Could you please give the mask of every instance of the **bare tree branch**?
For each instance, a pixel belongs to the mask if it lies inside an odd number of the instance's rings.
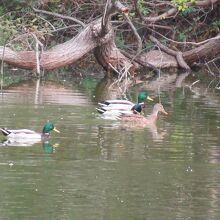
[[[57,13],[53,13],[48,11],[36,9],[37,8],[32,7],[33,10],[38,13],[41,13],[56,17],[63,19],[70,20],[79,24],[83,27],[85,27],[85,24],[81,21],[75,18],[69,16],[65,16]]]
[[[162,50],[170,55],[174,56],[175,58],[176,56],[176,59],[180,67],[186,69],[188,71],[190,71],[190,68],[186,62],[184,61],[182,52],[178,51],[175,51],[171,49],[160,43],[157,39],[152,36],[150,36],[150,40],[158,45],[160,48]]]
[[[178,12],[177,8],[173,5],[173,7],[165,12],[157,16],[149,17],[145,17],[141,14],[140,9],[139,11],[136,3],[136,10],[143,21],[147,22],[154,23],[161,20],[169,18],[174,17]],[[185,4],[189,7],[190,6],[206,7],[214,4],[218,2],[218,0],[205,0],[201,1],[197,1],[194,3],[189,2]]]
[[[133,24],[128,16],[129,15],[124,15],[126,19],[126,20],[131,28],[131,29],[133,33],[136,38],[137,42],[137,51],[135,56],[141,53],[142,49],[142,40]]]
[[[173,40],[169,38],[168,38],[165,36],[156,31],[149,28],[147,29],[151,30],[154,34],[155,33],[167,40],[176,44],[185,45],[190,45],[199,46],[208,42],[212,40],[218,40],[220,38],[220,34],[219,34],[216,36],[212,38],[210,38],[200,42],[192,42],[188,41],[182,42]]]

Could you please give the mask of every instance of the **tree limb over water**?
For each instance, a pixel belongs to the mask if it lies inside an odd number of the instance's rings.
[[[125,6],[118,1],[112,1],[108,0],[105,6],[104,14],[102,18],[98,18],[87,25],[79,19],[74,18],[43,10],[33,8],[35,13],[41,13],[63,19],[67,19],[80,25],[82,28],[78,34],[70,40],[53,47],[51,49],[38,51],[37,56],[35,51],[14,51],[8,47],[0,47],[0,59],[7,63],[20,68],[29,69],[37,69],[51,70],[75,63],[76,62],[92,51],[100,65],[105,69],[107,73],[114,72],[118,74],[120,78],[135,74],[135,70],[142,66],[155,70],[171,66],[180,67],[189,71],[192,64],[207,57],[212,58],[220,54],[220,39],[219,30],[216,29],[215,36],[200,42],[189,42],[195,48],[183,47],[187,45],[187,42],[181,42],[182,48],[178,49],[169,45],[162,44],[161,41],[155,38],[156,31],[152,30],[152,33],[148,34],[149,38],[159,50],[153,49],[145,54],[142,43],[143,37],[140,36],[140,32],[132,22],[128,16],[129,8]],[[115,43],[115,32],[112,26],[111,18],[115,13],[119,13],[123,15],[129,26],[136,40],[136,51],[129,48],[128,52],[119,50]],[[170,9],[156,16],[151,15],[144,17],[136,1],[134,1],[135,9],[143,22],[146,28],[152,27],[152,23],[160,22],[174,16],[178,13],[177,7],[169,4]],[[205,0],[203,1],[196,1],[195,7],[211,7],[218,4],[218,0]],[[161,7],[157,1],[147,2],[143,1],[146,7]],[[155,24],[155,28],[167,27],[165,28],[169,33],[172,29],[167,25]],[[159,59],[157,54],[162,54],[161,51],[163,51],[163,57],[167,58],[165,63],[161,63],[161,55]],[[170,43],[178,45],[179,42],[171,39]],[[164,38],[169,39],[164,35],[160,33]],[[189,7],[193,3],[187,3]],[[38,41],[34,34],[36,42]]]

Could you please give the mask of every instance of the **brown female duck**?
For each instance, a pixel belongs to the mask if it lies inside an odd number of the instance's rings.
[[[138,126],[136,127],[141,127],[155,125],[158,118],[158,113],[161,112],[166,115],[168,114],[164,109],[163,105],[159,103],[158,103],[154,105],[152,112],[148,117],[143,117],[145,116],[137,114],[127,115],[121,115],[120,119],[121,119],[122,122],[127,123],[134,125]]]

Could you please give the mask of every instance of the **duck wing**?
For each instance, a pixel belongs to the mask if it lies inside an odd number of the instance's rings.
[[[134,105],[132,102],[125,100],[110,100],[114,102],[110,103],[107,100],[104,104],[104,101],[103,103],[99,103],[97,108],[95,109],[101,114],[105,113],[109,111],[114,111],[112,110],[120,112],[123,111],[131,111],[131,110]],[[121,102],[121,101],[125,101],[126,102]]]
[[[12,129],[0,128],[0,130],[3,134],[5,136],[8,138],[17,139],[41,139],[41,134],[29,129]]]
[[[112,105],[116,104],[129,105],[134,105],[131,101],[125,100],[105,100],[105,101],[98,104],[104,105],[102,104],[106,105],[109,105],[114,104]]]
[[[119,119],[123,121],[138,122],[142,121],[146,119],[143,115],[135,114],[121,114],[119,118]]]
[[[36,132],[32,130],[28,129],[10,129],[6,130],[9,131],[11,133],[17,134],[21,133],[32,134],[36,134]]]
[[[118,111],[123,110],[132,110],[130,109],[134,106],[133,105],[129,105],[125,104],[127,105],[121,104],[111,104],[111,105],[100,107],[106,111],[115,110],[120,110]]]
[[[11,132],[5,128],[0,128],[0,130],[4,136],[8,136]]]
[[[8,135],[13,133],[14,134],[24,133],[29,134],[36,134],[36,132],[32,130],[28,129],[14,129],[0,128],[0,130],[3,134],[4,136],[8,136]]]

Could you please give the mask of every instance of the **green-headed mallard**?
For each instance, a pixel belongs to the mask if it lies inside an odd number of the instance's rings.
[[[0,131],[2,131],[3,135],[7,137],[7,139],[24,140],[24,141],[31,140],[40,140],[48,138],[50,134],[50,131],[54,130],[55,131],[59,133],[61,132],[59,131],[58,131],[52,123],[48,121],[49,122],[46,122],[43,128],[42,133],[35,132],[35,131],[27,129],[14,129],[0,128]]]
[[[118,118],[123,122],[128,123],[132,123],[132,125],[138,125],[136,126],[141,127],[153,125],[155,124],[158,118],[158,113],[161,112],[166,115],[168,114],[164,109],[163,105],[159,103],[158,103],[154,105],[152,112],[148,117],[144,117],[143,115],[138,114],[134,114],[126,115],[128,114],[123,114]]]
[[[108,100],[98,103],[98,107],[96,109],[100,114],[107,115],[116,115],[120,113],[128,114],[137,113],[141,113],[142,110],[145,106],[145,100],[147,99],[153,101],[153,99],[149,96],[147,91],[140,91],[138,95],[138,102],[137,104],[130,102],[132,101],[124,100]]]

